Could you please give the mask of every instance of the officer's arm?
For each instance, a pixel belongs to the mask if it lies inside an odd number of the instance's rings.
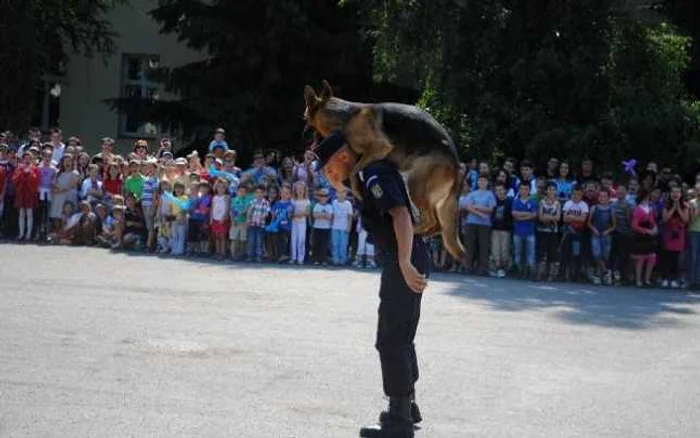
[[[389,214],[392,216],[393,228],[397,243],[398,249],[398,260],[400,264],[407,263],[411,263],[413,236],[413,225],[410,212],[406,206],[397,206],[389,210]]]
[[[389,214],[392,216],[393,228],[397,243],[399,267],[404,278],[406,284],[414,293],[422,293],[427,285],[427,281],[425,275],[420,273],[413,265],[411,260],[413,237],[413,225],[410,212],[406,206],[397,206],[389,209]]]

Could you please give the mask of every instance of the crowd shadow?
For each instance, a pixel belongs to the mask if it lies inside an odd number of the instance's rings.
[[[634,330],[675,327],[685,324],[684,316],[697,314],[700,309],[700,295],[681,290],[642,289],[616,286],[600,286],[570,283],[538,283],[525,281],[456,275],[439,274],[433,277],[434,281],[445,281],[450,283],[448,294],[457,297],[484,304],[494,310],[503,312],[544,311],[548,312],[558,319],[566,323],[618,328]]]

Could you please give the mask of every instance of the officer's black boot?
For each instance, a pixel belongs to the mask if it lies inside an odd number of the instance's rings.
[[[360,437],[367,438],[414,438],[414,431],[413,422],[411,418],[411,397],[406,396],[404,397],[390,397],[389,404],[389,410],[381,415],[379,424],[363,427],[360,431]]]
[[[414,396],[411,396],[410,416],[414,425],[422,422],[422,417],[421,413]],[[383,412],[380,414],[379,421],[382,422],[388,416],[389,412]]]

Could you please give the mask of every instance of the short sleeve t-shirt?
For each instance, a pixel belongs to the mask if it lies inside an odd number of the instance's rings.
[[[588,215],[589,211],[589,207],[587,203],[583,200],[576,202],[570,200],[565,203],[563,210],[564,214],[568,214],[577,217],[584,217]],[[573,230],[578,231],[582,231],[586,226],[585,222],[571,222],[570,225]]]
[[[348,231],[350,223],[350,218],[352,217],[353,211],[351,202],[347,200],[344,201],[334,200],[332,204],[333,212],[332,229],[337,230],[343,230]]]
[[[125,193],[135,195],[136,198],[140,200],[143,194],[144,178],[141,174],[133,176],[130,176],[125,180],[124,185],[124,189]]]
[[[507,197],[502,200],[496,199],[496,204],[492,214],[492,229],[500,231],[512,231],[512,198]]]
[[[520,221],[514,220],[514,234],[518,236],[525,236],[534,235],[536,219],[530,219],[532,220]],[[536,213],[538,208],[536,202],[530,198],[523,201],[519,196],[513,201],[512,212],[519,212]]]
[[[331,219],[322,218],[318,218],[317,215],[324,213],[332,215],[333,211],[333,208],[331,204],[323,204],[317,203],[314,207],[313,211],[314,215],[314,222],[313,227],[317,229],[331,229]]]
[[[467,206],[472,206],[488,208],[496,206],[496,200],[494,195],[491,191],[485,190],[477,190],[469,193],[465,198],[461,198],[460,201],[466,209]],[[472,213],[468,213],[465,224],[491,226],[492,224],[490,214],[485,214],[485,217],[480,216]]]
[[[235,225],[246,224],[247,214],[247,209],[252,199],[251,197],[247,196],[241,196],[234,198],[231,202],[231,216]]]
[[[280,221],[278,225],[280,230],[285,231],[291,231],[291,218],[293,211],[293,205],[291,201],[280,200],[274,203],[272,207],[272,211],[276,217]]]
[[[143,206],[149,206],[153,205],[154,199],[154,195],[158,189],[159,183],[157,177],[144,177],[142,189],[142,193],[141,202]]]

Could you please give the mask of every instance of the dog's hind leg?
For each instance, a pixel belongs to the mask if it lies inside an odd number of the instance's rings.
[[[457,177],[454,181],[454,186],[446,196],[437,202],[436,209],[438,220],[441,226],[443,243],[448,252],[459,262],[464,263],[466,258],[465,249],[459,238],[459,232],[458,197],[460,185]]]

